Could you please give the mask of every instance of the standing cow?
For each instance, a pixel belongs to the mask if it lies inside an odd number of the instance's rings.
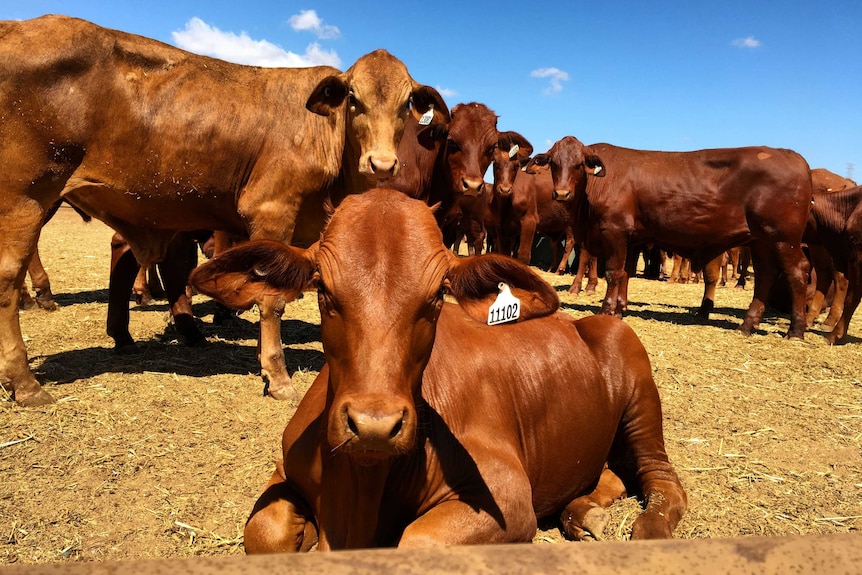
[[[317,288],[326,363],[282,434],[283,458],[253,510],[244,532],[248,553],[306,551],[318,540],[320,550],[388,546],[406,547],[531,541],[540,519],[562,513],[563,527],[570,536],[599,535],[607,518],[602,508],[631,489],[645,497],[645,511],[633,523],[632,538],[669,537],[686,509],[686,496],[664,450],[660,402],[646,351],[632,330],[615,318],[595,316],[576,321],[560,312],[557,292],[522,263],[497,253],[459,259],[447,249],[430,208],[396,191],[382,189],[347,198],[335,212],[320,242],[305,250],[273,242],[252,242],[233,248],[199,267],[190,278],[196,288],[240,309],[264,293],[280,292],[287,298],[308,287]],[[498,290],[520,299],[518,322],[488,326]],[[459,304],[443,303],[446,293],[456,296]]]
[[[535,155],[530,164],[550,165],[558,199],[572,202],[572,212],[591,253],[606,256],[608,290],[602,305],[602,313],[621,315],[627,304],[627,283],[633,263],[626,258],[628,245],[652,242],[690,259],[694,268],[699,269],[728,249],[746,243],[750,244],[755,276],[754,296],[740,330],[748,336],[761,320],[769,294],[779,271],[786,273],[794,296],[788,339],[802,339],[806,328],[805,292],[808,264],[801,247],[812,194],[808,163],[794,151],[764,147],[733,148],[682,152],[641,151],[605,144],[586,146],[570,135],[557,142],[547,153]],[[714,306],[714,296],[720,265],[711,265],[704,270],[704,297],[698,314],[706,319]]]
[[[162,43],[63,16],[47,16],[29,21],[0,22],[0,151],[0,348],[0,381],[22,405],[43,404],[52,400],[31,374],[17,316],[18,294],[46,212],[61,196],[122,234],[142,266],[161,260],[175,232],[212,229],[304,245],[315,242],[325,219],[324,199],[331,195],[339,200],[357,178],[383,179],[398,173],[396,149],[409,114],[419,117],[433,108],[434,122],[449,114],[444,101],[434,89],[417,84],[400,61],[381,49],[362,57],[345,73],[329,67],[274,69],[237,65],[189,53]],[[260,363],[270,394],[281,399],[298,397],[285,366],[279,327],[285,298],[262,295],[258,303],[261,318]]]

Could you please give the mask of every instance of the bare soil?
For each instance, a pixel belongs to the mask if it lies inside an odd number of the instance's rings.
[[[117,356],[105,331],[110,230],[99,222],[84,224],[72,210],[62,209],[43,231],[41,250],[60,308],[52,313],[34,309],[20,312],[32,370],[58,402],[43,408],[20,409],[6,397],[0,407],[0,564],[241,554],[243,525],[279,454],[281,432],[294,408],[263,396],[256,357],[257,321],[255,311],[245,312],[228,326],[212,326],[213,302],[197,295],[194,306],[210,344],[200,349],[180,346],[169,324],[166,303],[132,307],[131,331],[143,350],[133,356]],[[713,317],[703,325],[693,315],[703,293],[700,285],[675,285],[635,277],[630,284],[630,305],[626,320],[640,336],[650,354],[663,403],[667,449],[687,491],[690,507],[674,535],[685,538],[851,532],[862,524],[862,324],[856,316],[848,345],[829,347],[816,326],[801,343],[783,340],[789,319],[770,312],[755,335],[746,338],[736,331],[752,296],[750,290],[719,289]],[[283,329],[287,365],[299,387],[307,389],[323,363],[316,298],[307,297],[289,305]],[[572,277],[543,274],[561,293],[564,310],[578,318],[597,312],[604,289],[601,281],[598,296],[573,297],[565,293]],[[615,505],[605,539],[625,539],[639,507],[627,499]],[[550,521],[536,537],[536,542],[563,542],[558,526]]]

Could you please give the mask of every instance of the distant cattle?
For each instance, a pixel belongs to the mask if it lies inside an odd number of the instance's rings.
[[[433,122],[448,114],[447,106],[435,89],[415,83],[401,62],[381,49],[362,57],[346,73],[327,67],[272,69],[238,65],[188,53],[162,43],[62,16],[47,16],[33,20],[0,22],[0,141],[13,144],[0,147],[0,262],[0,380],[20,404],[31,405],[52,401],[30,372],[17,318],[17,304],[25,269],[36,243],[44,214],[61,196],[122,234],[143,266],[161,260],[176,232],[212,228],[307,246],[316,240],[325,219],[324,199],[331,196],[336,203],[360,177],[377,180],[395,175],[399,168],[396,148],[410,113],[418,118],[433,108]],[[260,366],[271,396],[296,399],[298,395],[286,371],[279,330],[284,298],[261,296]]]
[[[650,242],[691,259],[693,267],[700,269],[727,249],[746,243],[750,244],[755,274],[754,298],[739,330],[749,335],[760,322],[771,288],[779,271],[787,273],[794,299],[788,338],[802,340],[806,328],[805,309],[805,287],[808,264],[800,246],[812,195],[809,168],[803,157],[793,151],[763,147],[721,149],[686,152],[664,152],[633,150],[607,144],[584,145],[571,135],[557,142],[547,153],[534,156],[530,165],[550,165],[558,198],[570,201],[577,234],[584,234],[589,251],[606,257],[608,287],[601,313],[621,315],[627,304],[626,287],[634,262],[627,260],[627,246]],[[713,265],[704,270],[705,290],[699,313],[705,319],[713,308],[719,266]]]
[[[833,278],[832,267],[846,276],[846,295],[844,299],[842,313],[832,329],[826,336],[829,343],[841,343],[846,337],[848,328],[853,315],[862,297],[862,187],[855,187],[840,191],[814,194],[809,222],[805,235],[805,240],[809,247],[817,274],[817,295],[814,302],[818,309],[823,300],[823,296]],[[843,302],[836,302],[837,306]]]
[[[851,188],[857,185],[853,180],[840,176],[828,170],[821,168],[816,168],[811,170],[812,186],[814,192],[833,192]]]
[[[632,538],[669,537],[686,509],[686,495],[665,453],[659,397],[645,350],[633,331],[615,318],[594,316],[576,321],[560,312],[556,291],[523,264],[497,253],[459,259],[444,246],[441,233],[430,208],[393,190],[375,190],[345,199],[335,212],[319,243],[305,250],[269,241],[250,242],[232,249],[201,265],[191,276],[196,289],[242,309],[265,293],[279,293],[288,300],[304,289],[316,286],[321,316],[321,335],[327,362],[291,418],[282,437],[283,457],[246,524],[244,543],[248,553],[301,551],[317,543],[320,550],[388,546],[406,547],[531,541],[539,520],[561,514],[564,529],[572,537],[599,536],[607,518],[602,508],[629,490],[645,497],[645,510],[633,523]],[[519,299],[517,323],[488,324],[507,309],[515,319],[512,299],[493,307],[499,292]],[[444,303],[444,294],[452,294],[459,303]]]

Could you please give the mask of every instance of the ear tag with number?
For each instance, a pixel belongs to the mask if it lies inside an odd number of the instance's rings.
[[[594,169],[594,175],[596,175],[600,173],[602,169],[602,166],[600,165],[596,165]]]
[[[506,283],[500,282],[498,285],[499,293],[494,303],[490,306],[488,316],[488,325],[495,325],[503,323],[512,322],[518,319],[520,314],[520,300],[512,294],[510,288]]]
[[[425,126],[430,125],[433,118],[433,104],[431,104],[428,109],[420,118],[418,122],[420,126]]]
[[[519,150],[519,145],[517,144],[513,144],[509,151],[509,158],[512,159],[516,156]]]

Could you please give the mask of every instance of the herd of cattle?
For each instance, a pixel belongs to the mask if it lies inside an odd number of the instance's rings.
[[[816,312],[831,283],[846,288],[842,311],[827,339],[840,343],[862,294],[862,189],[851,182],[828,182],[795,151],[763,147],[674,152],[640,151],[565,137],[542,154],[517,132],[498,132],[496,115],[482,103],[448,106],[437,91],[414,80],[400,61],[382,49],[365,55],[344,73],[331,68],[268,69],[231,64],[73,18],[48,16],[29,21],[0,23],[0,336],[0,382],[23,407],[53,402],[30,371],[18,320],[26,272],[32,270],[39,304],[51,308],[47,276],[39,273],[37,243],[43,225],[62,200],[117,230],[111,267],[108,330],[120,351],[135,347],[128,329],[128,299],[140,271],[158,263],[177,328],[190,345],[201,341],[185,291],[187,283],[235,309],[260,309],[259,360],[267,391],[273,398],[301,400],[283,436],[283,458],[246,525],[245,547],[250,552],[390,546],[530,541],[539,519],[561,513],[565,532],[578,540],[600,533],[607,516],[602,509],[627,492],[642,496],[644,511],[633,525],[633,538],[669,537],[686,509],[686,495],[664,451],[660,404],[646,351],[622,321],[636,248],[649,242],[689,259],[703,273],[705,290],[699,313],[706,318],[712,309],[722,253],[743,245],[749,249],[755,277],[752,303],[739,330],[749,335],[758,324],[775,284],[787,281],[790,291],[790,339],[802,339],[813,313],[806,314],[808,278],[816,278]],[[557,293],[527,266],[535,235],[544,233],[558,246],[582,246],[581,262],[600,256],[606,268],[607,292],[599,315],[575,321],[558,311]],[[317,289],[326,366],[302,398],[286,372],[279,325],[286,304],[308,289]],[[213,233],[215,257],[190,272],[189,248],[202,230]],[[492,326],[489,317],[503,293],[517,298],[515,321]],[[470,257],[457,258],[450,249],[466,237]],[[516,358],[496,350],[523,349]],[[494,183],[483,181],[492,165]]]

